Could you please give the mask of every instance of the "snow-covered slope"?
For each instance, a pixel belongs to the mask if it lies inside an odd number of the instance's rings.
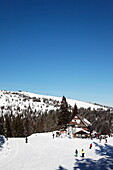
[[[52,139],[52,133],[44,133],[40,134],[34,134],[28,138],[28,143],[25,143],[25,138],[9,138],[8,140],[0,150],[0,170],[80,170],[96,170],[94,169],[112,170],[113,168],[113,137],[108,138],[108,144],[107,142],[106,144],[104,139],[102,139],[101,144],[98,139],[92,139],[94,140],[86,139],[80,139],[74,138],[76,139],[62,138],[56,138]],[[83,159],[81,156],[81,150],[84,149],[85,153],[85,157]],[[76,148],[78,151],[78,157],[73,156]],[[92,143],[92,149],[89,149],[90,143]]]
[[[0,112],[7,112],[7,110],[12,109],[14,113],[15,112],[18,110],[18,112],[20,112],[25,109],[29,106],[31,107],[33,111],[40,111],[44,112],[45,110],[47,111],[59,108],[62,97],[56,97],[52,96],[42,95],[26,92],[20,92],[4,91],[0,91]],[[75,102],[78,108],[82,107],[85,108],[98,109],[100,108],[107,109],[107,107],[97,105],[80,101],[76,100],[68,99],[67,97],[67,101],[69,105],[73,107],[75,104]]]
[[[107,106],[103,106],[98,104],[95,104],[86,102],[78,101],[80,100],[70,99],[66,98],[66,99],[68,103],[69,104],[73,107],[75,104],[75,102],[78,108],[82,107],[85,108],[89,108],[90,107],[92,109],[97,109],[101,108],[105,109],[109,108]],[[33,94],[35,93],[21,92],[24,94],[29,96],[39,98],[37,97],[42,98],[52,99],[60,102],[61,102],[62,98],[62,97],[49,96],[45,95]]]

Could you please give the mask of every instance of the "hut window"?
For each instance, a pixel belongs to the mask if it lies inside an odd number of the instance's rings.
[[[80,124],[80,120],[76,120],[77,124]]]

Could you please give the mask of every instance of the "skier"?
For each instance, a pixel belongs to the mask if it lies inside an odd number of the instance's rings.
[[[89,148],[91,149],[92,147],[92,143],[91,143]]]
[[[107,143],[107,139],[105,139],[105,143]]]
[[[54,132],[53,134],[53,140],[54,138]]]
[[[75,152],[75,156],[78,157],[78,150],[76,148]]]
[[[28,142],[28,138],[26,136],[25,141],[27,144]]]
[[[84,149],[82,149],[82,157],[84,157],[85,151],[84,153]]]

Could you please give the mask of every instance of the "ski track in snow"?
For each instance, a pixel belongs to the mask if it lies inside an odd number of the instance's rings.
[[[8,164],[15,158],[18,153],[18,141],[14,142],[7,141],[6,146],[7,147],[3,148],[3,153],[1,158],[3,162],[0,163],[0,170],[3,168],[3,170],[6,170],[2,167],[7,166],[7,164]]]

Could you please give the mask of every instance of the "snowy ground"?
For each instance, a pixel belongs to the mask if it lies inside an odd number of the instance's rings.
[[[104,139],[100,142],[96,139],[92,140],[88,139],[78,139],[60,138],[56,138],[52,139],[52,133],[47,133],[43,134],[34,134],[28,138],[28,143],[25,143],[25,138],[9,138],[7,142],[2,146],[4,147],[0,147],[0,170],[76,170],[80,169],[85,170],[93,170],[91,169],[101,170],[99,169],[108,170],[113,169],[113,137],[109,138],[108,137],[108,142],[106,145]],[[79,152],[79,156],[77,158],[74,156],[74,152],[76,148],[77,148]],[[81,154],[81,150],[84,149],[85,151],[85,157],[86,158],[82,159]],[[91,142],[93,145],[92,149],[89,149],[89,146]]]

